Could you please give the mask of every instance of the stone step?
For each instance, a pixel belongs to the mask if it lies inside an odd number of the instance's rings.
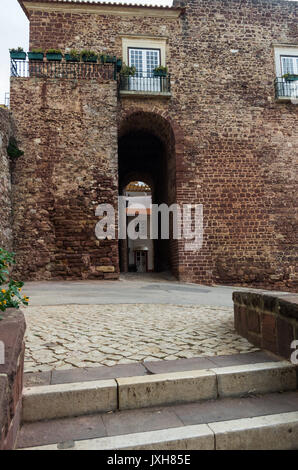
[[[91,414],[95,413],[119,410],[136,409],[180,403],[186,403],[228,397],[237,397],[252,394],[262,394],[276,392],[296,390],[297,386],[296,367],[287,361],[260,363],[178,372],[113,379],[40,386],[25,388],[23,394],[23,422],[30,422]]]
[[[19,434],[18,447],[23,449],[54,450],[60,449],[81,450],[147,449],[156,450],[236,449],[298,449],[298,392],[285,392],[242,398],[222,398],[202,402],[164,407],[122,411],[23,424]]]
[[[35,447],[54,444],[60,448],[74,445],[74,441],[91,441],[100,438],[110,438],[127,434],[132,435],[157,431],[168,430],[172,428],[190,427],[202,425],[211,425],[211,423],[238,421],[264,416],[298,412],[298,392],[277,393],[251,396],[243,398],[222,398],[194,403],[130,410],[119,411],[52,420],[27,423],[23,424],[18,436],[18,448]]]

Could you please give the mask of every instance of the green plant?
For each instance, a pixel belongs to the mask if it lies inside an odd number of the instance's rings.
[[[16,53],[20,52],[24,52],[23,48],[22,47],[18,47],[16,50],[15,48],[9,49],[9,52]]]
[[[153,72],[159,72],[167,74],[168,70],[167,67],[163,66],[159,66],[155,68],[154,68]]]
[[[62,51],[58,49],[48,49],[46,52],[49,54],[62,54]]]
[[[10,137],[9,142],[9,144],[7,148],[7,152],[8,156],[12,158],[12,159],[16,159],[23,155],[24,153],[23,151],[18,148],[18,144],[15,138],[14,137]]]
[[[80,52],[82,53],[80,54],[82,58],[89,59],[94,59],[98,57],[98,56],[94,51],[88,50],[84,50]]]
[[[74,49],[72,49],[71,51],[70,49],[69,55],[74,58],[79,59],[80,57],[80,52]]]
[[[134,76],[136,72],[136,67],[134,66],[128,66],[125,64],[124,63],[121,69],[120,74],[126,76]]]
[[[10,274],[9,267],[15,263],[14,258],[15,254],[8,251],[0,247],[0,311],[4,312],[8,308],[14,308],[19,309],[20,305],[28,305],[29,301],[29,297],[25,296],[21,294],[22,288],[24,286],[24,282],[11,279]]]
[[[101,62],[104,64],[107,63],[116,63],[117,61],[117,60],[116,56],[114,56],[107,54],[104,53],[100,55]]]
[[[36,53],[44,53],[43,49],[39,48],[41,49],[33,49],[29,52]]]

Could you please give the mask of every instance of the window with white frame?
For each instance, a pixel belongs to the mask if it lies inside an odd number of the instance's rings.
[[[143,77],[145,78],[153,76],[153,71],[156,67],[160,66],[160,50],[158,49],[129,48],[129,65],[136,67],[136,77]]]
[[[129,66],[132,67],[133,66],[137,69],[135,75],[129,78],[129,86],[130,90],[141,91],[156,92],[160,92],[162,88],[161,79],[154,76],[153,72],[155,68],[160,66],[160,49],[130,48],[129,47],[128,51]]]
[[[275,54],[276,82],[276,92],[277,98],[282,99],[298,99],[298,46],[284,46],[275,46],[274,50]]]
[[[280,55],[282,76],[287,74],[298,75],[298,55],[296,56],[281,56]]]

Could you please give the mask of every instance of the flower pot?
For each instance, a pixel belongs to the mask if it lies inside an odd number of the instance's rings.
[[[165,77],[167,76],[167,72],[163,71],[153,71],[153,76],[156,77]]]
[[[288,81],[297,81],[298,79],[298,75],[287,75],[289,76],[285,77],[285,80]]]
[[[38,53],[32,52],[28,52],[28,56],[29,60],[39,61],[43,61],[44,55],[44,53]]]
[[[70,54],[65,54],[65,58],[66,62],[78,62],[80,61],[80,57],[74,56],[73,56]]]
[[[62,55],[61,53],[47,53],[46,56],[47,60],[50,61],[59,61],[59,62],[61,61],[63,56]]]
[[[117,61],[116,56],[102,55],[101,54],[100,59],[102,64],[107,63],[116,63]]]
[[[96,63],[97,61],[97,56],[82,56],[82,61],[86,63]]]
[[[10,52],[10,55],[11,59],[16,60],[26,60],[26,52]]]

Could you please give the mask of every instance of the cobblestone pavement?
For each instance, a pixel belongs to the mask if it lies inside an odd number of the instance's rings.
[[[26,344],[25,372],[45,371],[55,369],[69,369],[75,367],[95,367],[99,365],[108,365],[124,364],[141,361],[164,360],[253,352],[259,350],[235,333],[233,325],[233,309],[227,307],[132,304],[110,305],[72,305],[28,307],[25,311],[27,325]]]

